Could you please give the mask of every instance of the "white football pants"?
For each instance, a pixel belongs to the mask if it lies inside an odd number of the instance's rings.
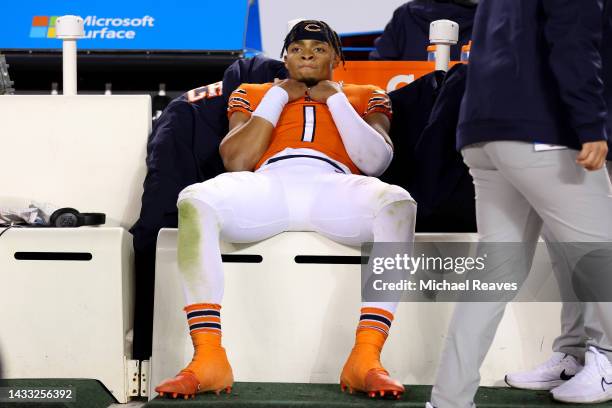
[[[225,173],[204,182],[187,187],[179,194],[179,264],[187,304],[200,303],[221,303],[224,283],[219,239],[236,243],[254,242],[268,238],[284,231],[314,231],[340,243],[357,246],[364,242],[413,242],[416,214],[416,204],[407,191],[397,186],[387,184],[373,177],[341,173],[328,163],[310,158],[292,158],[266,165],[254,172],[245,171]],[[200,237],[196,267],[181,267],[181,229],[190,230],[182,222],[181,211],[183,203],[189,203],[197,209],[197,226]],[[395,302],[367,304],[363,306],[381,307],[394,313],[397,306]]]

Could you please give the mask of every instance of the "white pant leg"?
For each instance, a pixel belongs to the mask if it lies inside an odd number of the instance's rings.
[[[309,222],[314,230],[335,241],[350,245],[359,245],[365,242],[397,242],[410,243],[406,251],[412,250],[416,217],[416,204],[407,191],[397,186],[385,183],[374,177],[331,173],[318,176],[316,190],[309,213]],[[390,299],[386,302],[364,302],[361,307],[376,307],[395,313],[398,302]]]
[[[473,400],[480,381],[480,367],[490,347],[507,304],[503,302],[463,302],[456,305],[449,327],[434,386],[431,401],[438,408],[463,408],[475,406]],[[480,242],[529,242],[534,249],[541,227],[542,221],[530,204],[493,164],[482,145],[475,145],[463,149],[464,160],[469,167],[475,183],[477,219]],[[504,271],[509,274],[522,271]]]
[[[328,173],[317,177],[317,186],[309,213],[309,222],[314,230],[336,241],[349,245],[359,245],[364,242],[412,242],[414,238],[414,226],[416,214],[416,204],[408,192],[398,186],[387,184],[374,177]],[[393,208],[399,206],[396,212]]]
[[[555,338],[552,347],[553,351],[572,355],[582,362],[584,358],[586,336],[584,329],[584,315],[583,304],[579,302],[563,302],[560,319],[560,335]],[[569,299],[575,296],[571,283],[569,272],[563,259],[563,254],[559,252],[559,247],[551,243],[555,243],[555,239],[545,224],[542,229],[541,235],[547,245],[547,250],[552,263],[552,268],[561,293],[563,298]]]
[[[605,168],[595,171],[587,171],[575,163],[578,152],[571,149],[535,152],[532,144],[512,141],[486,143],[484,148],[495,165],[535,209],[543,220],[552,238],[560,242],[600,242],[612,240],[612,187],[609,176]]]
[[[283,186],[274,175],[249,172],[234,172],[220,175],[204,182],[187,187],[179,194],[179,221],[178,260],[180,275],[187,304],[200,303],[221,303],[224,289],[224,277],[219,242],[220,238],[230,242],[252,242],[264,239],[286,230],[289,224],[289,216]]]
[[[462,151],[474,179],[477,197],[476,203],[479,234],[482,241],[512,241],[535,242],[542,220],[546,223],[551,239],[562,242],[591,241],[609,241],[612,230],[612,214],[610,181],[605,169],[594,172],[587,172],[575,163],[577,151],[563,150],[535,152],[531,144],[519,142],[501,141],[470,146]],[[436,382],[432,394],[432,400],[437,407],[466,407],[472,405],[479,378],[477,372],[488,349],[498,323],[502,316],[504,304],[486,304],[475,311],[473,304],[458,304],[455,310]],[[584,303],[585,333],[593,338],[593,344],[609,349],[609,335],[612,331],[612,311],[609,303]],[[478,349],[465,340],[470,338],[479,339]],[[453,380],[462,377],[463,381]]]
[[[580,302],[563,302],[561,311],[560,322],[560,335],[555,338],[552,347],[553,351],[572,355],[580,361],[584,360],[585,347],[586,343],[586,335],[584,329],[584,305]],[[544,224],[541,234],[547,245],[547,249],[552,263],[552,267],[562,298],[569,299],[575,297],[570,278],[570,273],[565,262],[563,262],[563,256],[558,245],[552,244],[556,241],[552,234]]]
[[[283,184],[273,172],[253,172],[245,171],[225,173],[204,182],[187,187],[179,194],[179,202],[187,198],[198,200],[205,203],[215,211],[219,220],[220,234],[221,239],[229,242],[242,243],[259,241],[287,230],[290,216]]]
[[[494,142],[486,144],[485,148],[495,164],[531,204],[543,220],[553,240],[559,242],[612,242],[612,185],[606,168],[595,171],[587,171],[575,163],[578,152],[571,149],[535,152],[531,144],[518,142]],[[584,331],[588,339],[586,343],[598,347],[608,354],[608,357],[612,356],[612,303],[605,302],[599,303],[583,302]]]

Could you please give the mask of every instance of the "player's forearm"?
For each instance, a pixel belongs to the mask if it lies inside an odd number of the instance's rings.
[[[219,151],[225,167],[229,171],[252,171],[267,149],[270,143],[273,127],[270,122],[256,116],[252,116],[244,125],[230,131],[221,143]]]
[[[338,93],[327,99],[327,104],[340,134],[345,148],[349,156],[355,165],[366,175],[377,176],[381,175],[388,167],[393,157],[393,150],[382,135],[376,130],[362,119],[352,107],[344,94]]]
[[[229,171],[252,171],[257,163],[264,154],[270,143],[273,131],[285,106],[288,102],[288,94],[284,89],[279,86],[274,86],[268,90],[249,120],[244,125],[230,131],[220,146],[220,153],[224,162],[225,168]]]

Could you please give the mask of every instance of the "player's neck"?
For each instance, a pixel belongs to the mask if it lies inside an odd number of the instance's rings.
[[[316,86],[319,82],[324,80],[326,79],[318,79],[320,80],[314,79],[306,79],[302,80],[298,80],[298,81],[303,83],[309,88]],[[331,78],[330,78],[327,80],[331,80]]]

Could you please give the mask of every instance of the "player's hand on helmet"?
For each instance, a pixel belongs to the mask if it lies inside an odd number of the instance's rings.
[[[337,93],[342,91],[341,85],[337,82],[332,81],[328,80],[322,80],[316,85],[308,89],[308,94],[312,100],[317,102],[326,103],[328,98]]]
[[[590,142],[582,144],[582,149],[575,162],[587,170],[592,171],[601,169],[605,164],[608,148],[606,141],[597,141],[595,142]]]
[[[286,79],[281,81],[275,82],[275,85],[280,87],[284,89],[287,93],[289,97],[288,101],[291,102],[295,100],[299,99],[305,96],[307,91],[307,86],[302,82],[297,81],[293,79]]]

